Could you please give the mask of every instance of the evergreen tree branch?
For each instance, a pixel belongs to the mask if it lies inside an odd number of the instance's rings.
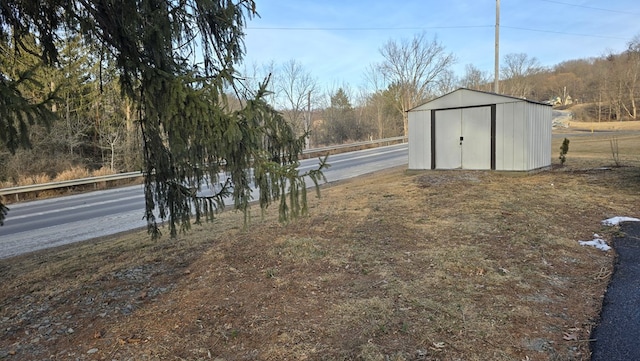
[[[0,202],[0,226],[4,225],[4,220],[5,220],[9,210],[11,210],[10,209]]]
[[[235,65],[241,61],[245,51],[243,42],[245,21],[257,15],[254,0],[181,0],[177,1],[151,0],[48,0],[41,2],[26,2],[19,0],[9,0],[10,6],[0,5],[0,39],[4,39],[6,26],[18,29],[13,35],[21,41],[32,29],[41,42],[41,56],[49,63],[55,63],[59,55],[52,45],[63,23],[69,33],[82,34],[84,39],[111,54],[117,68],[122,92],[137,105],[143,142],[144,168],[145,217],[149,233],[155,237],[160,235],[159,224],[166,220],[171,236],[189,228],[192,220],[211,219],[216,212],[224,208],[224,198],[231,197],[236,209],[248,213],[254,187],[259,189],[259,202],[262,210],[275,201],[280,201],[279,211],[284,221],[306,212],[306,176],[317,184],[321,173],[298,174],[299,159],[304,145],[304,137],[298,137],[280,114],[265,102],[267,80],[261,85],[255,96],[243,103],[242,110],[229,111],[225,90],[232,88],[237,96]],[[195,49],[202,49],[203,67],[188,61]],[[222,187],[210,195],[201,193],[205,186],[219,183],[223,175]],[[29,119],[17,133],[25,133]]]

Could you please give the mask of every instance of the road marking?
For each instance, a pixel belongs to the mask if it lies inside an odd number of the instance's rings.
[[[75,206],[66,207],[58,209],[47,211],[32,213],[13,217],[9,214],[6,220],[13,220],[22,219],[50,214],[58,213],[63,212],[69,210],[75,210],[85,208],[94,207],[107,204],[119,202],[139,198],[144,199],[144,195],[137,195],[135,196],[126,197],[93,203],[86,203],[81,205]]]

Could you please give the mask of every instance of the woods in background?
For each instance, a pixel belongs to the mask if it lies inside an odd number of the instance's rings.
[[[0,72],[10,94],[19,94],[30,102],[32,118],[19,136],[28,140],[29,147],[18,147],[2,138],[0,142],[0,182],[5,186],[45,181],[72,169],[107,172],[141,171],[145,165],[141,106],[149,99],[136,94],[144,77],[135,76],[123,82],[123,76],[131,77],[129,65],[104,43],[89,40],[72,31],[63,31],[56,36],[57,64],[49,64],[39,54],[38,38],[26,35],[21,37],[19,47],[9,35],[0,45]],[[244,86],[225,84],[218,87],[225,99],[219,106],[230,111],[240,109],[265,78],[271,76],[262,99],[280,113],[298,137],[304,137],[305,148],[406,135],[406,110],[460,87],[486,91],[492,91],[492,75],[468,63],[460,76],[451,71],[456,59],[436,37],[431,38],[422,33],[411,39],[391,40],[380,46],[383,62],[371,65],[364,76],[364,85],[356,88],[348,83],[323,90],[311,71],[294,59],[281,64],[269,63],[246,68],[236,77]],[[580,104],[574,111],[574,119],[596,121],[638,120],[637,102],[640,97],[638,82],[640,74],[640,37],[635,37],[624,52],[595,58],[569,60],[549,68],[542,67],[536,58],[524,53],[506,54],[502,60],[500,88],[504,94],[545,102],[562,107]],[[226,70],[220,75],[230,79],[235,76]]]

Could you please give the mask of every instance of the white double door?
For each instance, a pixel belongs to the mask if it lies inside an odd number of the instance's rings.
[[[440,169],[456,169],[460,168],[474,170],[491,169],[491,106],[441,110],[435,111],[435,168]]]

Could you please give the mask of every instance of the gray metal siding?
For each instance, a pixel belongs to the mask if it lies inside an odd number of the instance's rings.
[[[529,170],[551,166],[551,150],[550,146],[551,142],[551,108],[547,106],[536,104],[529,104],[527,114],[530,126],[530,131],[528,134],[528,149],[530,149],[530,154],[528,166]]]
[[[526,155],[525,153],[526,145],[525,132],[526,122],[524,116],[524,110],[527,104],[523,102],[511,102],[497,105],[497,125],[496,164],[496,170],[519,171],[526,169],[525,159]]]
[[[519,102],[514,104],[514,110],[513,115],[515,140],[514,145],[514,161],[512,170],[519,170],[517,171],[527,170],[527,160],[528,144],[527,140],[528,122],[525,121],[525,116],[526,102]]]
[[[408,169],[431,169],[431,151],[430,144],[431,134],[430,125],[431,121],[430,116],[430,111],[413,111],[408,113],[409,129],[408,137],[409,161]]]
[[[498,104],[496,118],[497,116],[496,143],[496,169],[501,170],[511,170],[513,166],[514,128],[514,125],[512,120],[513,108],[512,102],[507,104]]]

